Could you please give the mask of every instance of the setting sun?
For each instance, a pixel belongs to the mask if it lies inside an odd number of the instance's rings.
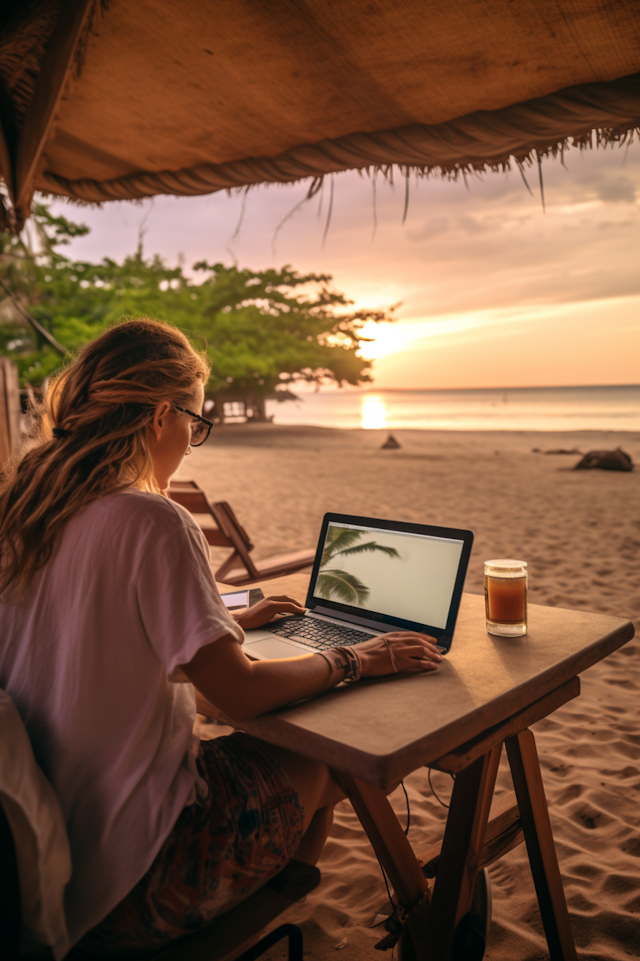
[[[373,321],[367,321],[363,328],[363,335],[367,338],[371,338],[370,342],[363,344],[360,349],[361,356],[367,360],[377,360],[403,350],[411,338],[411,332],[406,330],[406,326],[399,326],[395,324],[385,323],[378,324]]]
[[[364,429],[384,429],[387,425],[387,414],[384,402],[380,397],[373,395],[364,395],[362,398],[361,413],[361,427]]]

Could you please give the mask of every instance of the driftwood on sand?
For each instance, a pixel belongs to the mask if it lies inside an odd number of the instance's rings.
[[[533,448],[531,452],[549,455],[582,455],[582,451],[577,448],[561,448],[542,450],[538,448]]]
[[[589,469],[594,469],[594,468],[606,470],[629,471],[633,470],[634,465],[630,456],[619,447],[614,450],[597,450],[588,452],[575,466],[574,470]]]

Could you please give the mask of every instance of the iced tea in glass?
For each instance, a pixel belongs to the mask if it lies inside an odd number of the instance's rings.
[[[527,633],[527,598],[528,584],[527,563],[519,560],[503,559],[497,559],[484,562],[484,581],[486,624],[488,633],[501,636],[519,636]]]

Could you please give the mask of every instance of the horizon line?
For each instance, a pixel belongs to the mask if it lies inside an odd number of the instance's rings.
[[[416,392],[458,390],[532,390],[557,389],[568,390],[572,389],[611,388],[640,387],[640,383],[608,383],[606,384],[579,384],[569,385],[565,384],[547,385],[523,385],[517,386],[513,385],[458,387],[378,387],[354,388],[363,392],[379,391],[396,392]]]
[[[395,387],[357,386],[347,385],[343,387],[335,385],[323,385],[318,389],[301,389],[301,385],[291,384],[287,386],[289,390],[312,394],[314,393],[343,391],[352,393],[387,392],[434,392],[474,390],[479,391],[554,390],[588,389],[597,388],[640,388],[640,383],[608,383],[604,384],[578,384],[570,385],[564,384],[548,385],[492,386],[436,387]]]

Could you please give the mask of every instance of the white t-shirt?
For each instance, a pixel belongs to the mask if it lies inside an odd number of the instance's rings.
[[[34,577],[18,604],[0,604],[0,685],[11,697],[25,723],[38,760],[60,799],[71,844],[73,872],[66,894],[67,921],[72,944],[99,921],[129,892],[150,866],[186,803],[193,802],[198,781],[195,764],[198,743],[192,732],[195,715],[194,686],[168,680],[176,665],[188,663],[200,648],[229,633],[242,642],[243,632],[224,608],[210,568],[208,547],[200,528],[186,511],[160,495],[130,491],[101,498],[72,516],[57,539],[51,559]]]

